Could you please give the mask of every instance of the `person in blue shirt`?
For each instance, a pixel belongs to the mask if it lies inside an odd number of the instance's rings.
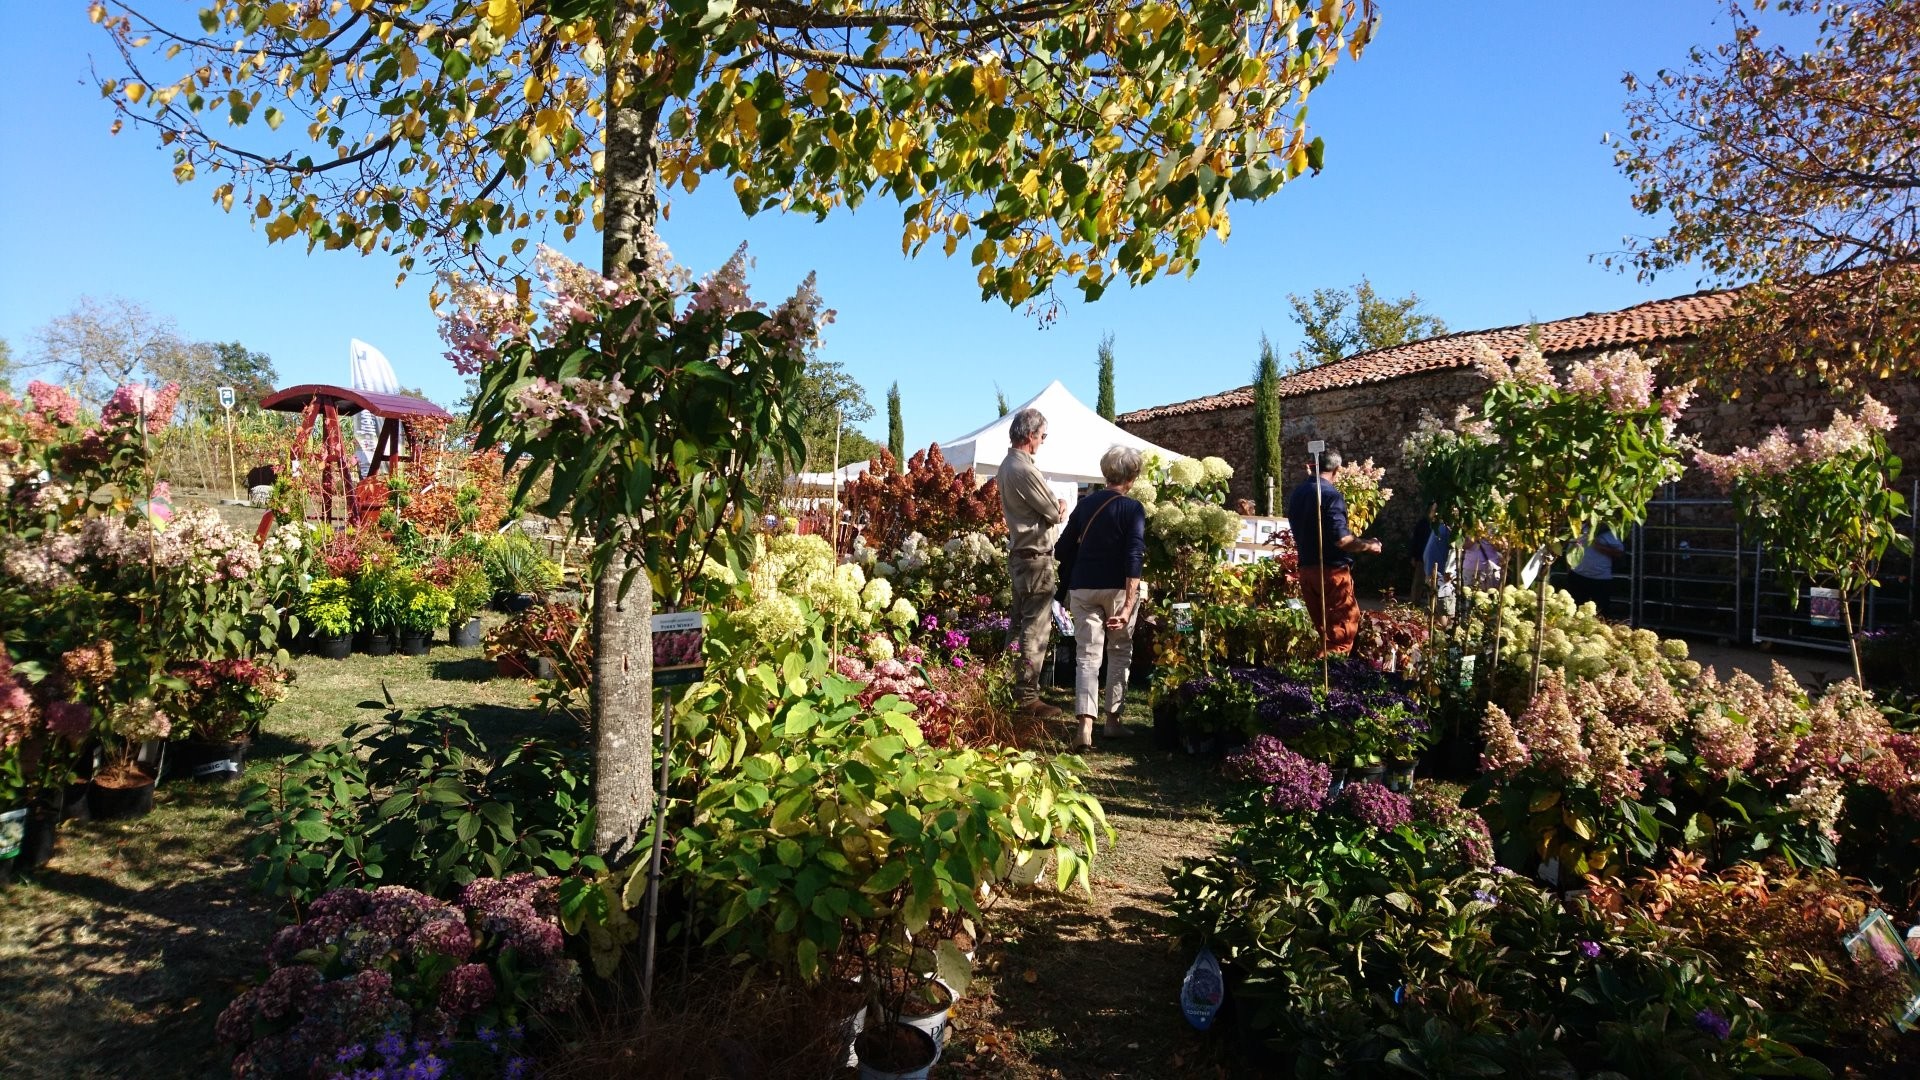
[[[1303,599],[1321,639],[1321,655],[1349,653],[1359,628],[1359,611],[1355,597],[1351,569],[1354,554],[1380,552],[1381,542],[1355,537],[1348,527],[1345,499],[1329,478],[1344,461],[1337,451],[1328,450],[1322,455],[1318,475],[1311,475],[1288,495],[1287,516],[1298,554],[1300,580]]]
[[[1139,450],[1115,445],[1104,454],[1099,465],[1108,486],[1079,500],[1063,528],[1054,553],[1067,573],[1068,605],[1073,624],[1076,655],[1075,711],[1079,724],[1076,749],[1092,748],[1094,718],[1102,718],[1102,735],[1111,738],[1128,734],[1121,719],[1133,648],[1133,634],[1144,593],[1145,513],[1143,505],[1127,494],[1141,472],[1143,460]],[[1099,682],[1103,658],[1107,669],[1104,687]]]

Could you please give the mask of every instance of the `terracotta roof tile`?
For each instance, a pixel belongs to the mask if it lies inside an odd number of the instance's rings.
[[[1643,303],[1618,311],[1586,314],[1551,322],[1456,333],[1358,354],[1280,379],[1280,395],[1284,398],[1472,365],[1477,345],[1484,344],[1511,361],[1537,333],[1541,350],[1548,356],[1605,348],[1660,344],[1687,338],[1729,313],[1737,295],[1737,291],[1710,291]],[[1253,387],[1243,386],[1226,392],[1125,413],[1115,419],[1121,423],[1208,412],[1253,404]]]

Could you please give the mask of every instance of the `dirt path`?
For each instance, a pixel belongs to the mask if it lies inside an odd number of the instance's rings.
[[[1210,762],[1152,749],[1143,704],[1129,706],[1134,738],[1108,742],[1089,757],[1089,786],[1101,799],[1117,836],[1095,862],[1093,896],[1029,889],[1000,899],[989,912],[989,939],[983,944],[975,989],[961,1002],[955,1036],[937,1071],[942,1075],[976,1077],[1154,1078],[1224,1074],[1220,1051],[1187,1025],[1178,1008],[1178,987],[1191,958],[1178,944],[1169,925],[1164,867],[1182,856],[1204,854],[1225,832],[1216,815],[1227,788]]]

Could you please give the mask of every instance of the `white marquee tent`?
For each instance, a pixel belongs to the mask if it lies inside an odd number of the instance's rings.
[[[982,478],[994,476],[1010,448],[1009,431],[1013,416],[1025,408],[1037,408],[1047,419],[1047,436],[1034,460],[1056,491],[1071,504],[1078,485],[1104,483],[1098,461],[1114,445],[1128,446],[1170,461],[1184,457],[1132,434],[1099,416],[1055,379],[1042,393],[979,429],[939,445],[943,456],[957,472],[969,469]]]

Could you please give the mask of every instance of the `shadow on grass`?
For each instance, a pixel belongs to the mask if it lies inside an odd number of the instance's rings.
[[[0,1025],[0,1057],[7,1077],[192,1077],[225,1075],[229,1058],[211,1034],[218,1013],[258,971],[273,921],[265,903],[245,887],[244,830],[233,828],[233,786],[173,784],[163,788],[154,815],[133,821],[66,824],[57,856],[33,881],[4,893],[5,918],[0,920],[0,999],[6,1002],[6,1021]]]
[[[457,660],[430,660],[428,664],[429,676],[433,681],[449,681],[480,682],[496,678],[496,666],[480,657],[470,657]]]
[[[1038,903],[1022,915],[1026,932],[1006,945],[993,986],[993,999],[999,1007],[998,1024],[1018,1033],[1048,1033],[1049,1037],[1022,1039],[1030,1064],[1052,1076],[1118,1078],[1199,1075],[1194,1058],[1211,1056],[1207,1044],[1186,1025],[1178,1006],[1179,985],[1190,957],[1153,934],[1116,934],[1106,920]],[[1130,918],[1144,913],[1116,909],[1113,916]]]

